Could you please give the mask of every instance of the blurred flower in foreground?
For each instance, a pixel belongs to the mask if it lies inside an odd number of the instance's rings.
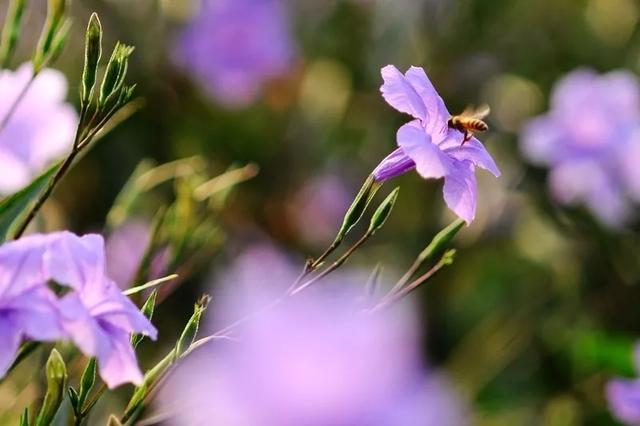
[[[236,306],[242,311],[261,312],[253,321],[247,321],[231,335],[232,339],[213,343],[186,361],[168,383],[157,408],[173,415],[174,425],[250,425],[283,426],[290,425],[426,425],[464,425],[464,411],[445,381],[439,376],[429,374],[422,366],[415,320],[405,305],[379,314],[365,314],[357,302],[362,289],[358,291],[345,280],[325,283],[265,309],[282,292],[266,292],[271,280],[271,265],[260,259],[253,259],[262,272],[258,282],[251,283],[259,293],[253,297],[229,291],[219,304],[232,312]],[[224,315],[214,322],[217,329],[223,327],[230,321]],[[234,288],[242,282],[227,283]]]
[[[339,228],[344,215],[353,197],[352,193],[337,175],[325,174],[314,178],[305,184],[301,190],[296,194],[288,210],[300,235],[307,241],[316,244],[323,244],[334,235],[335,229]]]
[[[376,181],[385,181],[415,168],[423,178],[444,178],[444,198],[447,205],[461,218],[470,223],[475,217],[477,199],[476,166],[486,169],[498,178],[500,173],[493,159],[479,140],[473,137],[463,144],[464,134],[458,130],[449,127],[448,120],[452,117],[422,68],[412,67],[404,75],[395,67],[390,65],[383,68],[381,72],[384,82],[381,88],[382,94],[387,103],[399,111],[412,116],[416,119],[401,127],[397,134],[397,142],[399,147],[383,160],[372,173]]]
[[[612,226],[621,225],[631,214],[628,197],[640,202],[640,92],[640,84],[634,75],[626,71],[616,71],[601,75],[589,70],[581,69],[569,74],[557,83],[551,96],[551,109],[548,113],[532,119],[524,129],[521,136],[521,147],[525,156],[534,163],[550,167],[549,184],[552,196],[560,203],[573,205],[583,203],[604,223]]]
[[[640,379],[627,379],[618,378],[608,381],[606,388],[606,394],[611,410],[616,417],[625,424],[634,425],[640,424]],[[640,371],[640,345],[636,345],[634,352],[634,362],[637,370]]]
[[[85,354],[97,357],[101,376],[110,389],[125,382],[140,383],[142,378],[130,340],[132,333],[142,333],[155,339],[157,331],[137,308],[106,275],[104,243],[100,235],[87,235],[80,237],[68,232],[59,232],[43,235],[33,235],[0,245],[0,373],[4,374],[14,356],[23,337],[39,340],[54,340],[71,338]],[[58,300],[48,286],[49,281],[54,281],[67,289]]]
[[[192,73],[209,94],[228,107],[244,107],[254,101],[265,81],[288,72],[294,55],[293,42],[290,37],[285,7],[281,0],[205,0],[199,13],[184,31],[178,43],[176,57],[178,62]]]
[[[7,70],[0,70],[0,195],[13,193],[26,185],[52,161],[60,157],[69,150],[73,141],[78,119],[75,109],[65,101],[67,90],[67,83],[63,74],[55,70],[47,69],[41,71],[35,80],[27,90],[22,100],[17,103],[21,93],[27,86],[32,75],[32,64],[26,63],[15,71]]]
[[[137,273],[141,265],[151,238],[151,226],[143,220],[133,219],[121,225],[108,236],[106,243],[107,274],[120,288],[125,289],[133,285],[143,284],[134,282]],[[143,279],[147,281],[159,278],[166,272],[169,260],[169,250],[165,248],[153,253],[149,267],[149,273]]]

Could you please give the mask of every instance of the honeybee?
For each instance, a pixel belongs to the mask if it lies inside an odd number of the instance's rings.
[[[461,114],[452,116],[448,121],[448,125],[449,127],[463,132],[464,136],[461,146],[472,138],[474,132],[482,132],[486,131],[490,128],[483,120],[490,112],[490,108],[486,103],[476,108],[472,106],[468,106]]]

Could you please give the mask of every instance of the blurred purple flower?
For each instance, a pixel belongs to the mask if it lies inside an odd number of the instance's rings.
[[[253,269],[261,271],[256,283],[228,282],[229,291],[216,299],[226,312],[242,311],[263,312],[253,321],[248,321],[233,333],[231,341],[220,341],[204,348],[177,371],[160,397],[158,408],[173,415],[171,424],[252,425],[278,426],[297,425],[384,425],[389,426],[435,424],[446,426],[465,424],[463,408],[443,381],[427,373],[422,366],[415,317],[402,306],[375,315],[364,313],[357,301],[362,290],[357,291],[345,280],[324,283],[267,309],[262,309],[283,293],[271,289],[287,287],[289,283],[272,283],[272,265],[262,257],[254,259]],[[233,319],[223,313],[214,322],[216,330],[226,325]],[[256,290],[252,295],[234,291],[239,286]]]
[[[85,354],[98,357],[101,377],[110,388],[126,382],[140,383],[142,378],[130,340],[131,333],[142,333],[155,339],[157,332],[151,324],[106,275],[104,243],[100,235],[87,235],[80,237],[67,231],[42,235],[31,235],[0,246],[0,375],[5,373],[22,339],[51,340],[71,338]],[[58,300],[47,285],[50,280],[72,289]]]
[[[32,64],[26,63],[15,71],[7,70],[0,70],[0,123],[6,122],[0,130],[0,194],[10,194],[24,187],[52,161],[61,157],[71,147],[78,120],[77,113],[71,105],[65,102],[67,91],[67,83],[63,74],[56,70],[48,69],[41,71],[11,115],[11,108],[29,82],[32,75]]]
[[[138,367],[134,350],[130,342],[131,333],[141,333],[155,339],[158,331],[130,300],[122,294],[119,288],[107,275],[104,242],[102,236],[94,234],[78,237],[70,233],[62,233],[53,242],[46,260],[51,278],[61,284],[70,286],[74,290],[60,299],[60,309],[63,326],[67,334],[84,353],[97,358],[101,376],[110,389],[127,382],[141,384],[143,376]]]
[[[323,245],[328,239],[333,237],[334,232],[339,226],[348,207],[353,197],[352,193],[337,175],[325,174],[308,181],[295,196],[289,210],[292,217],[295,222],[297,231],[306,241]]]
[[[122,290],[134,285],[144,284],[133,282],[140,266],[151,238],[151,226],[143,220],[133,219],[121,225],[107,238],[106,243],[107,274]],[[162,248],[153,254],[150,262],[148,276],[144,277],[145,280],[153,280],[161,277],[167,271],[170,253],[168,248]]]
[[[640,379],[631,380],[619,379],[613,379],[607,383],[606,390],[606,395],[609,402],[610,408],[613,413],[618,419],[626,424],[633,425],[640,424]]]
[[[475,170],[476,166],[486,169],[498,177],[500,172],[492,158],[480,141],[475,137],[463,144],[464,133],[448,127],[448,121],[451,115],[422,68],[412,66],[404,75],[395,67],[391,65],[382,68],[381,73],[385,83],[380,88],[386,102],[399,111],[412,116],[416,119],[401,127],[397,134],[398,149],[394,151],[381,162],[372,173],[376,180],[383,181],[393,178],[415,168],[423,178],[444,178],[444,199],[449,208],[469,224],[475,217],[477,199]]]
[[[555,85],[551,99],[551,108],[548,113],[534,118],[526,125],[521,136],[521,147],[524,154],[531,162],[550,167],[549,184],[552,196],[559,202],[565,204],[585,204],[602,222],[611,226],[620,226],[630,215],[629,197],[640,202],[640,173],[637,165],[640,161],[640,84],[634,75],[626,71],[616,71],[601,75],[587,69],[580,69],[570,73]]]
[[[4,376],[15,356],[21,341],[25,338],[36,340],[57,340],[64,336],[60,319],[56,298],[52,291],[45,286],[48,277],[43,266],[43,260],[50,237],[41,235],[34,235],[0,246],[0,377]]]
[[[199,13],[184,31],[177,46],[176,61],[189,70],[208,92],[212,96],[227,107],[244,107],[254,101],[266,80],[284,74],[290,69],[294,55],[294,46],[290,36],[285,7],[281,0],[205,0]]]
[[[640,379],[630,379],[614,378],[607,383],[605,391],[609,404],[611,410],[615,417],[625,424],[634,425],[640,424]],[[636,371],[640,372],[640,344],[636,344],[633,355],[633,359]]]

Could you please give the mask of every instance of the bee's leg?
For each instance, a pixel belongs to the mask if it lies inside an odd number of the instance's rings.
[[[473,134],[470,131],[466,130],[464,134],[463,140],[461,144],[461,146],[462,146],[471,139]]]

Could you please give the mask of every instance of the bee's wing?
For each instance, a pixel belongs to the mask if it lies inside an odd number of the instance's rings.
[[[469,114],[473,117],[481,120],[488,116],[490,112],[490,108],[488,104],[485,103],[474,109]]]

